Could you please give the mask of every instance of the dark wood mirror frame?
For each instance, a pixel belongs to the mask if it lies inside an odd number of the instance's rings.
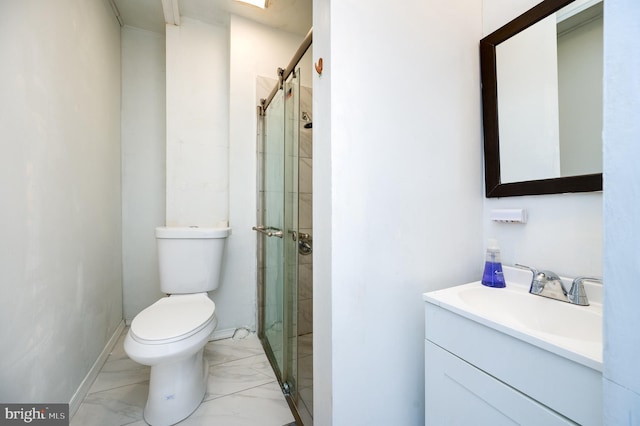
[[[500,158],[496,62],[496,46],[574,1],[575,0],[545,0],[489,35],[480,40],[480,49],[484,142],[485,174],[486,198],[531,195],[536,195],[575,192],[589,192],[602,190],[602,173],[536,180],[507,183],[501,183],[500,166]]]

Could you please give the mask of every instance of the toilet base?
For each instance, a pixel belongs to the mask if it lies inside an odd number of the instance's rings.
[[[208,374],[208,364],[204,359],[204,347],[193,355],[170,363],[162,363],[151,366],[149,389],[149,396],[144,411],[144,418],[147,423],[154,426],[166,426],[175,424],[186,418],[195,411],[202,401],[206,393]]]

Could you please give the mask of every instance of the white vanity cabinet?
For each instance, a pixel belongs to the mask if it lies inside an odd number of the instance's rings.
[[[510,425],[543,425],[547,426],[575,424],[506,384],[427,340],[425,344],[426,400],[426,425],[485,425],[489,426]]]
[[[602,425],[602,383],[601,364],[582,355],[576,354],[536,336],[530,336],[506,323],[502,323],[489,315],[483,316],[481,310],[466,309],[465,304],[455,304],[455,298],[465,300],[465,295],[454,288],[424,294],[425,306],[425,425],[499,426],[504,425]],[[501,290],[486,288],[490,293]],[[450,295],[458,291],[457,297]],[[550,303],[563,303],[549,300]]]

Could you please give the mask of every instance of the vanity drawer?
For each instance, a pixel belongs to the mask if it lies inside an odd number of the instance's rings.
[[[550,426],[559,426],[574,425],[577,424],[541,404],[427,340],[425,346],[425,425],[487,425],[493,426],[512,425],[535,426],[541,425]]]

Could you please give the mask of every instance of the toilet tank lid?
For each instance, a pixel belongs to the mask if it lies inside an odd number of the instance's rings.
[[[196,239],[200,238],[204,239],[211,238],[225,238],[231,234],[231,227],[211,228],[213,227],[156,227],[156,237],[159,238],[172,239],[170,238],[179,239]]]

